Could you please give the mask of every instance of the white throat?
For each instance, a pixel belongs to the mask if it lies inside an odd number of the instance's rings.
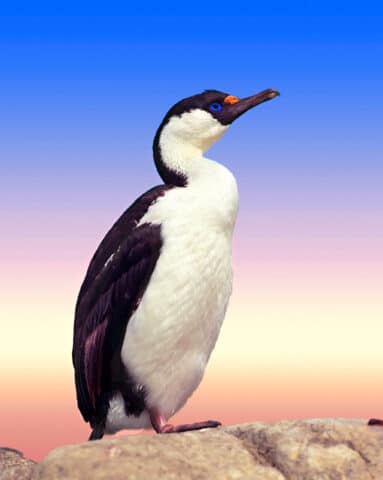
[[[201,173],[205,160],[202,154],[207,150],[224,134],[228,127],[223,125],[208,113],[200,109],[196,109],[189,112],[185,112],[180,116],[171,118],[167,124],[163,127],[159,140],[159,144],[162,159],[167,168],[184,175],[187,179],[188,183]]]

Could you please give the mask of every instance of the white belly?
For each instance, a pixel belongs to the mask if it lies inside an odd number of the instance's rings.
[[[234,222],[220,221],[208,210],[204,213],[195,209],[191,198],[186,198],[185,208],[182,215],[175,211],[165,219],[163,213],[168,205],[177,205],[178,192],[170,192],[168,199],[164,198],[163,205],[148,212],[140,223],[155,222],[158,215],[162,216],[163,247],[150,281],[139,306],[129,321],[121,352],[122,361],[134,379],[145,387],[147,407],[156,407],[167,419],[180,409],[201,381],[208,360],[218,336],[232,289],[231,241]],[[149,416],[145,413],[138,418],[130,416],[119,420],[120,428],[150,427]],[[116,398],[111,410],[122,410],[122,400]],[[110,424],[117,422],[108,415],[109,430],[117,429]],[[198,219],[189,217],[199,214]],[[186,196],[181,192],[182,199]]]

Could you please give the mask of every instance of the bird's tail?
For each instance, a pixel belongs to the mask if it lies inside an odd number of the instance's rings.
[[[105,430],[105,426],[106,425],[98,423],[100,424],[96,424],[92,425],[93,430],[92,431],[88,439],[88,441],[98,440],[103,438]]]

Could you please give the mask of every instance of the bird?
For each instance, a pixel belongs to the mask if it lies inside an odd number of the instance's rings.
[[[123,429],[153,428],[157,433],[174,433],[221,426],[220,421],[210,420],[180,425],[169,424],[169,419],[180,410],[201,382],[208,360],[217,340],[232,290],[232,237],[238,209],[238,191],[235,177],[225,166],[203,155],[224,134],[232,123],[248,110],[279,95],[278,90],[268,89],[245,98],[215,90],[207,90],[183,99],[171,107],[164,117],[154,137],[153,146],[154,163],[163,183],[142,194],[118,219],[104,237],[91,260],[77,298],[75,309],[72,356],[78,406],[83,418],[91,427],[90,440],[96,440]]]

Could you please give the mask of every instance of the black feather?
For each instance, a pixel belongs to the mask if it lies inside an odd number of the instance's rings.
[[[85,420],[89,422],[94,429],[91,439],[96,438],[100,429],[104,427],[110,397],[119,390],[124,397],[127,414],[139,415],[145,406],[145,390],[133,382],[121,362],[120,353],[127,324],[132,314],[139,304],[154,269],[162,247],[161,226],[148,224],[137,225],[152,204],[174,186],[162,185],[147,192],[134,202],[112,227],[99,246],[91,261],[76,303],[72,357],[75,373],[75,378],[78,406]]]

